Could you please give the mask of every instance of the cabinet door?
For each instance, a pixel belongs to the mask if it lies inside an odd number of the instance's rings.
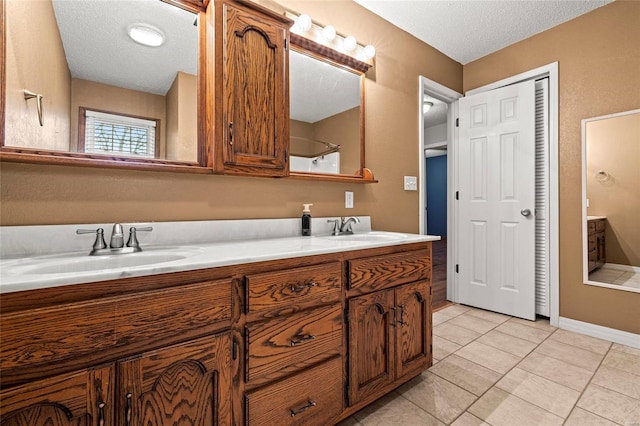
[[[231,397],[230,356],[230,333],[204,338],[142,354],[138,357],[118,362],[119,386],[117,392],[119,425],[168,425],[186,424],[199,425],[219,425],[230,424]]]
[[[223,154],[225,172],[282,176],[288,174],[288,160],[287,156],[289,119],[287,55],[285,44],[287,36],[287,27],[271,18],[246,9],[223,4],[224,18],[226,29],[224,44],[225,59],[224,70],[224,120],[222,124],[224,145]]]
[[[0,426],[11,426],[22,425],[27,426],[90,425],[109,426],[115,424],[113,416],[114,410],[113,401],[114,369],[111,365],[77,371],[30,383],[0,392]]]
[[[351,405],[378,391],[394,381],[394,356],[395,346],[393,342],[392,322],[394,318],[393,310],[394,304],[394,289],[389,289],[349,299],[349,400]]]
[[[431,318],[430,287],[428,281],[421,281],[415,283],[404,285],[396,289],[396,307],[397,311],[396,330],[396,378],[400,378],[406,375],[414,374],[427,368],[431,365]]]

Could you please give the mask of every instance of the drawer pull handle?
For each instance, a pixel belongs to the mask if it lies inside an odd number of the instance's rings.
[[[305,342],[315,339],[317,337],[314,335],[308,334],[306,335],[301,335],[293,336],[295,337],[290,340],[290,346],[292,347]]]
[[[100,402],[98,405],[99,412],[98,415],[98,426],[103,426],[105,425],[105,421],[104,408],[106,405],[106,403],[104,402]]]
[[[308,400],[307,404],[295,410],[291,409],[290,408],[290,413],[291,417],[294,417],[299,414],[309,409],[310,408],[314,407],[318,404],[314,401],[310,400]]]
[[[126,400],[125,421],[125,426],[131,426],[132,409],[131,402],[132,394],[130,393],[125,394]]]
[[[317,286],[317,282],[311,281],[310,282],[289,287],[291,291],[294,292],[298,293],[306,289],[308,289]]]

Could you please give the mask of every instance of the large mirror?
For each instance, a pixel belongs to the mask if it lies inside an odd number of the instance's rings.
[[[585,283],[623,290],[640,292],[640,207],[640,109],[582,120],[583,154],[583,221],[584,273]]]
[[[184,2],[188,10],[157,0],[79,1],[59,0],[4,0],[5,29],[5,135],[3,151],[73,158],[166,164],[174,163],[198,164],[198,69],[199,45],[198,9]]]
[[[361,176],[363,160],[363,152],[362,145],[364,140],[363,127],[363,72],[337,61],[341,55],[334,54],[330,59],[321,53],[309,50],[310,43],[306,42],[306,49],[293,43],[297,40],[296,35],[292,33],[292,40],[293,47],[290,52],[289,70],[290,86],[290,170],[293,174],[302,173],[357,176]]]

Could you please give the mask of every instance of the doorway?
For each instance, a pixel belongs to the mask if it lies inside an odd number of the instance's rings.
[[[455,118],[457,111],[457,101],[462,95],[424,77],[419,78],[420,91],[419,101],[420,105],[420,149],[419,153],[420,163],[420,234],[440,235],[441,240],[432,242],[432,307],[437,308],[447,303],[448,281],[454,264],[450,260],[450,248],[447,243],[455,229],[451,213],[453,184],[450,153],[453,148],[451,141],[456,137]]]
[[[548,77],[548,124],[549,128],[548,157],[546,161],[547,184],[548,226],[544,243],[546,251],[546,276],[548,292],[546,299],[548,310],[543,316],[549,316],[551,325],[559,326],[559,240],[558,171],[558,63],[555,62],[469,91],[468,95],[482,92],[518,83],[527,80]],[[458,287],[458,275],[455,270],[458,261],[459,213],[455,196],[458,189],[458,129],[455,125],[459,107],[457,100],[463,95],[422,76],[419,79],[419,111],[420,116],[419,137],[419,180],[421,187],[419,194],[419,219],[420,233],[425,235],[426,191],[421,189],[426,187],[426,166],[424,158],[425,144],[424,121],[422,107],[425,95],[432,96],[445,102],[450,106],[447,115],[447,237],[449,243],[446,249],[447,301],[459,302]]]

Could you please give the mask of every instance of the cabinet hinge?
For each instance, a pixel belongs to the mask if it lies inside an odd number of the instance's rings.
[[[456,264],[455,267],[455,272],[458,273],[459,273],[459,264]]]
[[[459,118],[456,118],[455,125],[457,127],[459,127]]]
[[[288,41],[286,37],[284,39],[284,49],[286,50],[288,47]]]
[[[432,295],[432,287],[429,287],[429,294]]]
[[[459,200],[459,191],[456,191],[455,194],[455,199],[458,200]]]
[[[347,323],[348,323],[348,319],[349,311],[350,310],[346,309],[344,311],[344,322]]]

